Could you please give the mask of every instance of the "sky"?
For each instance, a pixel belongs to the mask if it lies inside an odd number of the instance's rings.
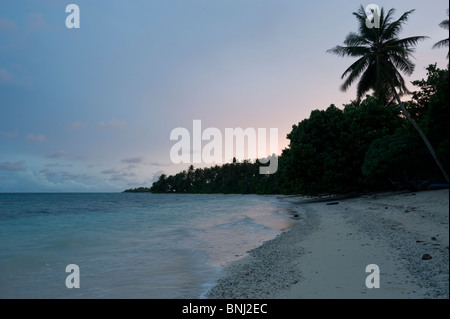
[[[436,62],[441,69],[447,66],[447,49],[431,49],[434,43],[448,37],[448,32],[437,25],[447,17],[448,2],[443,0],[356,1],[242,0],[100,0],[96,1],[26,0],[1,0],[0,5],[0,192],[117,192],[129,188],[148,186],[163,173],[173,174],[186,168],[189,164],[173,164],[169,152],[176,142],[169,137],[175,128],[185,128],[192,133],[194,120],[201,120],[202,130],[212,127],[224,132],[226,128],[278,128],[278,154],[290,144],[286,137],[294,125],[307,118],[313,109],[326,109],[331,103],[339,107],[356,98],[355,86],[343,93],[341,75],[352,62],[352,58],[342,58],[325,52],[331,48],[342,43],[348,33],[357,30],[357,21],[351,13],[372,3],[388,9],[396,8],[395,19],[404,12],[415,9],[400,36],[424,35],[431,38],[418,44],[415,54],[416,71],[404,79],[408,82],[426,77],[426,66]],[[78,5],[80,12],[80,28],[66,28],[66,6],[72,3]]]

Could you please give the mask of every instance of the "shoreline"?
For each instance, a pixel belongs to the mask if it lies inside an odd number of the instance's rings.
[[[208,292],[205,298],[216,299],[294,299],[303,298],[314,299],[335,298],[340,299],[375,298],[398,299],[449,298],[449,238],[448,233],[449,189],[431,191],[369,194],[357,197],[323,201],[309,200],[299,197],[286,198],[292,203],[292,209],[298,213],[300,220],[297,225],[257,248],[249,252],[248,256],[231,264],[224,270],[224,274]],[[369,274],[364,271],[368,264],[377,264],[380,270],[380,288],[368,289],[364,281]],[[432,259],[421,259],[427,253]]]

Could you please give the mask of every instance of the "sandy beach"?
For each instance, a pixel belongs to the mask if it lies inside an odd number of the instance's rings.
[[[337,298],[341,299],[378,298],[394,299],[417,298],[449,298],[449,190],[434,190],[430,191],[370,194],[348,199],[334,199],[330,201],[305,200],[299,197],[285,197],[292,205],[293,214],[298,215],[299,222],[295,227],[281,234],[274,239],[249,252],[248,256],[230,265],[225,271],[224,275],[208,293],[207,298],[226,298],[253,299],[262,298],[285,299],[312,299]],[[376,264],[379,269],[379,288],[367,288],[365,279],[373,273],[365,271],[369,264]]]

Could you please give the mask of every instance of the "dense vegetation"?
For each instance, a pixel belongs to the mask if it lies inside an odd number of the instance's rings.
[[[398,94],[409,93],[398,70],[408,74],[412,73],[414,66],[409,58],[415,44],[425,37],[396,38],[402,25],[413,11],[406,12],[397,21],[392,21],[393,10],[381,15],[381,26],[379,30],[369,30],[364,27],[365,18],[363,8],[355,14],[360,24],[359,33],[349,33],[344,43],[348,46],[338,46],[328,51],[343,56],[362,56],[359,60],[352,64],[342,76],[347,76],[342,88],[346,89],[359,77],[357,100],[340,108],[332,105],[325,110],[313,110],[310,117],[293,126],[287,137],[290,143],[278,159],[278,171],[271,175],[259,175],[259,162],[242,161],[206,168],[195,168],[191,165],[188,170],[172,176],[161,175],[151,188],[130,189],[126,192],[152,192],[211,193],[306,194],[312,195],[384,189],[395,187],[409,187],[427,179],[441,179],[449,167],[450,131],[449,70],[438,69],[435,64],[428,67],[427,79],[412,82],[418,89],[407,102],[400,102],[396,89],[400,89]],[[373,95],[363,97],[369,90],[373,90]],[[422,131],[426,137],[420,135],[417,131]]]
[[[126,191],[165,193],[163,192],[204,193],[310,194],[339,193],[386,188],[397,185],[410,186],[427,179],[442,179],[440,172],[417,133],[402,115],[396,103],[385,106],[372,96],[367,96],[359,105],[355,102],[345,105],[342,110],[333,105],[324,110],[315,110],[311,112],[310,117],[293,126],[292,130],[287,137],[290,141],[289,147],[285,149],[279,159],[278,171],[271,175],[259,175],[260,163],[247,161],[230,163],[219,166],[195,169],[192,165],[188,170],[171,176],[161,175],[151,188],[139,188]],[[449,72],[430,64],[427,79],[412,82],[421,89],[413,93],[411,100],[405,103],[407,109],[428,136],[445,168],[449,169],[450,130]]]

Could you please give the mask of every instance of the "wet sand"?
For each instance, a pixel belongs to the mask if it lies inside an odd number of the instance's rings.
[[[419,298],[449,298],[449,190],[435,190],[431,191],[373,194],[352,198],[336,198],[331,201],[319,201],[293,197],[285,197],[292,205],[292,209],[299,215],[299,223],[293,228],[250,252],[248,256],[232,264],[226,269],[225,274],[209,292],[207,298],[272,299],[334,299],[385,298],[390,299]],[[366,271],[366,267],[371,264],[377,265],[380,272],[379,276],[380,288],[367,288],[366,278],[375,274]]]

